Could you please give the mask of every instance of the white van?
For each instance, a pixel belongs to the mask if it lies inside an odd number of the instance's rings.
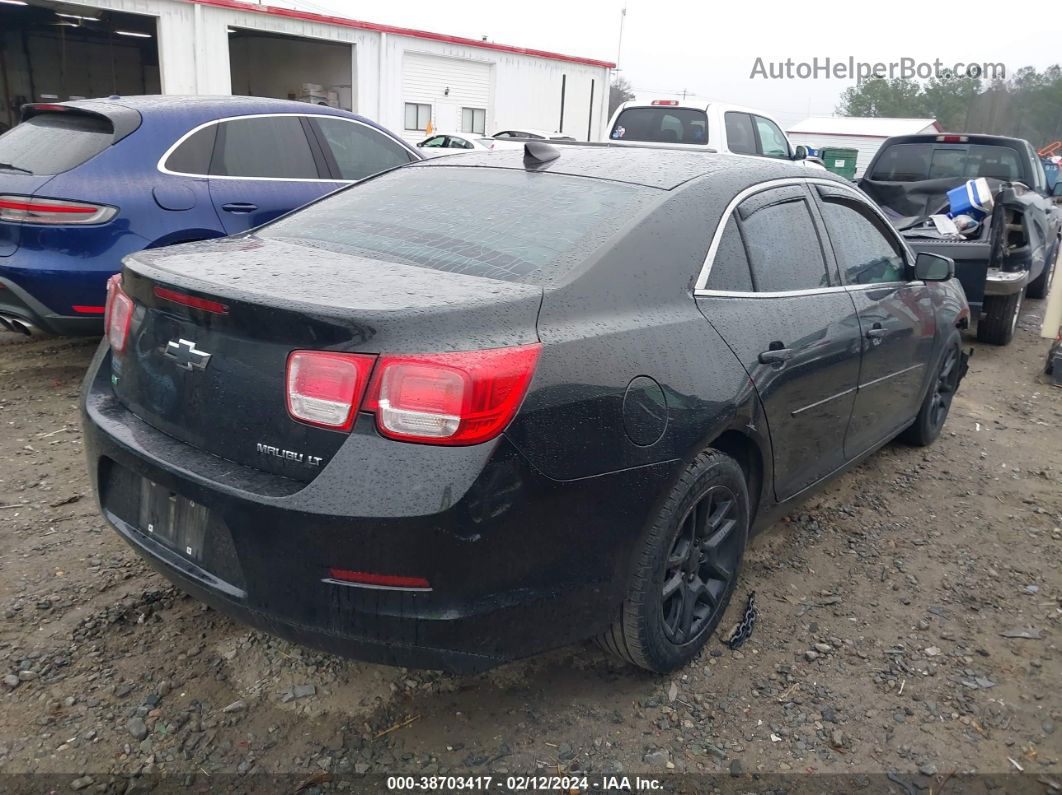
[[[808,155],[804,146],[794,147],[776,122],[761,110],[715,102],[700,104],[668,100],[655,100],[649,103],[633,101],[623,103],[618,107],[609,124],[607,139],[610,144],[637,144],[712,150],[719,152],[793,160],[804,160]]]

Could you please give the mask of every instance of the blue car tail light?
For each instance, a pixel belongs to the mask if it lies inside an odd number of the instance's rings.
[[[102,224],[112,219],[119,212],[115,207],[75,201],[22,196],[2,195],[0,199],[0,221],[30,224],[59,225],[83,225]]]

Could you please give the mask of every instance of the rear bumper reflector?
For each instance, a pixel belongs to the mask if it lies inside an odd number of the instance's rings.
[[[407,590],[431,590],[430,584],[425,578],[406,576],[381,574],[333,568],[329,568],[329,577],[324,581],[339,584],[345,584],[381,588],[389,588]]]

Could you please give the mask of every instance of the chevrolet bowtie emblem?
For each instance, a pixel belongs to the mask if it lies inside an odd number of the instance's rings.
[[[168,341],[164,355],[175,360],[178,367],[188,370],[197,369],[205,369],[212,355],[196,348],[195,342],[180,338],[178,341]]]

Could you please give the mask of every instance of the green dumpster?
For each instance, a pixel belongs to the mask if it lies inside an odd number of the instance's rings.
[[[829,171],[849,180],[855,179],[858,149],[827,147],[820,150],[820,156]]]

